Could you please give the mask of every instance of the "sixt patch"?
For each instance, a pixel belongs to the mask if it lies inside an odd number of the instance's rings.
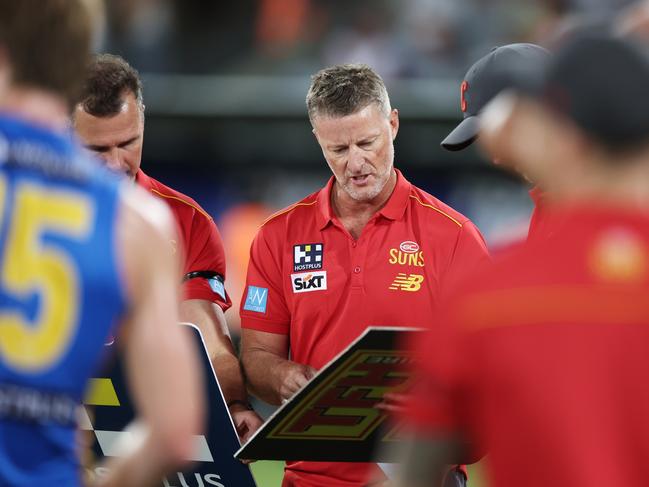
[[[321,271],[317,272],[311,272],[295,274],[291,274],[291,278],[292,288],[294,293],[300,293],[325,290],[327,289],[327,275],[326,271]]]

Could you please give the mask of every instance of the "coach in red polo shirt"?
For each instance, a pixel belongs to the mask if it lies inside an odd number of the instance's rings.
[[[490,485],[497,487],[598,486],[602,487],[641,484],[649,477],[649,298],[649,99],[645,93],[649,82],[649,57],[645,46],[592,34],[567,45],[556,56],[532,96],[513,98],[516,121],[499,137],[507,139],[512,160],[546,188],[552,203],[548,234],[506,254],[489,272],[478,276],[458,294],[439,316],[438,325],[421,344],[422,379],[419,399],[412,402],[417,434],[406,468],[405,487],[430,487],[449,459],[471,460],[485,452]],[[494,135],[486,130],[485,140]]]
[[[340,65],[323,70],[314,76],[307,98],[308,111],[315,135],[333,175],[324,188],[269,218],[261,228],[252,245],[245,298],[241,304],[242,342],[242,361],[251,389],[266,402],[277,404],[290,397],[310,379],[316,370],[323,366],[371,325],[423,327],[429,325],[433,311],[440,298],[488,256],[484,241],[476,228],[467,218],[413,185],[393,166],[394,152],[393,142],[399,127],[398,111],[391,108],[386,89],[380,77],[366,65]],[[382,475],[375,464],[292,462],[287,465],[283,486],[361,487]]]
[[[225,290],[225,256],[222,241],[214,221],[194,200],[148,176],[140,168],[144,127],[144,109],[141,84],[137,71],[120,57],[104,54],[96,57],[89,67],[82,97],[74,112],[74,127],[84,145],[99,156],[110,169],[124,173],[143,189],[164,201],[174,214],[182,241],[171,243],[173,251],[183,252],[183,289],[184,299],[180,306],[180,319],[197,325],[201,330],[212,363],[240,436],[245,439],[260,426],[261,420],[249,407],[240,366],[230,339],[224,313],[232,304]]]

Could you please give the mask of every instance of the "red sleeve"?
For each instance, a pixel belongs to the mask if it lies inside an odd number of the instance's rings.
[[[232,304],[225,288],[226,267],[225,262],[225,253],[221,237],[213,219],[195,210],[192,214],[192,219],[188,234],[185,238],[184,244],[186,257],[184,267],[184,276],[183,291],[184,299],[201,299],[210,301],[219,305],[225,312]],[[205,275],[192,277],[192,273],[205,273]]]
[[[417,437],[433,439],[458,438],[463,440],[466,449],[458,462],[469,464],[478,461],[485,453],[479,438],[475,436],[476,418],[474,407],[481,400],[477,393],[476,383],[479,379],[470,339],[450,313],[446,311],[440,315],[439,326],[426,332],[426,336],[419,340],[415,346],[417,360],[416,383],[409,406],[409,410],[404,419],[406,429],[416,432]],[[462,464],[460,468],[466,473],[466,468]]]
[[[428,432],[456,432],[460,423],[454,403],[454,396],[453,391],[458,378],[457,363],[457,344],[453,335],[446,328],[449,324],[447,317],[439,317],[447,321],[437,323],[434,329],[430,329],[412,345],[415,355],[416,370],[414,372],[416,379],[409,414],[405,419],[410,423],[422,428]]]
[[[490,262],[489,253],[485,241],[477,228],[471,221],[467,221],[462,227],[457,237],[456,243],[445,273],[442,285],[443,293],[442,298],[445,299],[454,294],[458,289],[462,282],[469,278]]]
[[[290,325],[290,315],[284,294],[282,268],[282,252],[283,248],[279,239],[273,244],[269,238],[269,227],[262,227],[252,243],[245,287],[240,309],[241,327],[265,332],[288,335]]]

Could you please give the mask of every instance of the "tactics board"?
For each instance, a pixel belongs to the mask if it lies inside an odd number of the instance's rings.
[[[255,487],[255,483],[248,467],[232,456],[240,446],[236,432],[228,411],[219,385],[209,360],[200,331],[194,325],[181,324],[191,336],[193,344],[200,359],[205,381],[205,395],[207,399],[207,418],[205,435],[194,437],[194,448],[191,458],[194,462],[188,470],[171,474],[161,480],[161,487]],[[107,370],[101,377],[91,379],[84,403],[88,406],[82,411],[81,428],[93,433],[94,439],[93,450],[97,464],[107,457],[121,455],[118,446],[128,432],[122,431],[134,418],[133,408],[126,384],[120,353],[116,350]],[[95,467],[87,474],[91,477],[103,475],[102,467]]]
[[[416,329],[371,327],[319,372],[308,384],[286,403],[282,405],[236,454],[236,458],[258,460],[329,461],[363,462],[377,460],[375,454],[389,449],[376,447],[387,442],[399,441],[398,429],[387,424],[387,414],[376,407],[386,392],[394,392],[408,388],[411,379],[405,368],[412,360],[412,353],[401,347],[413,339],[407,335],[422,332]],[[379,458],[379,460],[389,462],[391,458]]]

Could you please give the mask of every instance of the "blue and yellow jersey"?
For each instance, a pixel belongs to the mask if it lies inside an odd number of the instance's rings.
[[[80,485],[79,467],[75,447],[76,412],[88,379],[98,365],[106,338],[125,312],[126,302],[121,286],[115,246],[115,225],[120,182],[114,176],[84,157],[71,139],[6,116],[0,116],[0,486]]]

